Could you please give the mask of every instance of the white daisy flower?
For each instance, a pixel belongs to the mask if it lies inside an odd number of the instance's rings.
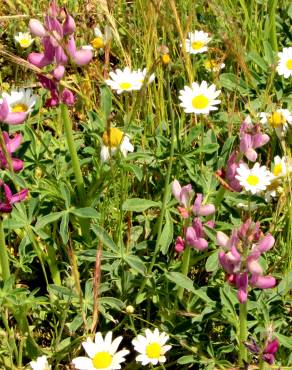
[[[109,79],[105,80],[105,83],[110,86],[113,90],[116,90],[118,94],[120,94],[125,91],[140,90],[142,85],[141,81],[138,81],[137,76],[137,71],[132,72],[127,66],[124,70],[117,69],[116,72],[110,72],[109,76],[110,74],[111,79]]]
[[[27,48],[32,44],[34,40],[31,36],[29,32],[20,32],[14,36],[15,41],[19,44],[21,48]]]
[[[207,51],[207,45],[211,39],[207,33],[203,31],[199,31],[195,30],[195,32],[192,32],[188,33],[188,37],[185,41],[185,43],[186,51],[191,54],[195,54],[202,53]]]
[[[95,343],[89,337],[87,341],[82,343],[84,349],[89,357],[78,357],[72,360],[72,362],[76,369],[83,370],[94,370],[98,369],[103,370],[112,370],[121,369],[121,363],[125,361],[125,356],[130,352],[127,350],[123,350],[116,352],[122,340],[122,336],[118,337],[112,341],[112,332],[107,333],[104,339],[99,331],[95,336]]]
[[[283,177],[287,175],[286,174],[292,171],[292,164],[288,157],[283,156],[285,157],[276,156],[275,158],[274,156],[274,164],[272,170],[272,172],[275,178]]]
[[[219,72],[221,70],[225,67],[225,64],[218,61],[214,59],[208,59],[204,61],[204,66],[207,71],[215,72]]]
[[[257,194],[266,189],[267,186],[271,184],[271,182],[274,177],[272,173],[266,169],[266,166],[262,166],[257,162],[251,170],[245,163],[241,163],[236,170],[237,174],[235,177],[239,182],[242,187],[243,187],[245,191],[249,191],[253,194]]]
[[[137,74],[136,75],[137,82],[141,84],[141,88],[144,81],[147,73],[147,69],[145,67],[143,70],[139,69],[137,71],[133,71],[133,74]],[[151,74],[148,79],[147,83],[152,83],[155,79],[155,74]]]
[[[101,148],[101,160],[102,162],[106,162],[112,155],[116,153],[118,149],[122,152],[122,153],[126,158],[128,152],[133,152],[135,147],[131,144],[129,136],[125,134],[120,130],[117,128],[113,127],[109,129],[109,135],[107,131],[105,131],[102,137],[103,144]]]
[[[47,358],[48,357],[44,355],[39,357],[34,361],[31,361],[29,364],[32,370],[50,370],[51,368],[51,367],[48,363]]]
[[[279,75],[283,75],[285,79],[291,76],[292,76],[292,47],[287,47],[289,48],[284,48],[283,51],[278,53],[279,61],[276,69]]]
[[[100,29],[97,27],[94,28],[94,33],[95,37],[91,42],[93,48],[96,49],[100,49],[104,47],[105,45],[105,41],[104,36]]]
[[[141,362],[142,366],[149,364],[156,365],[159,363],[164,363],[166,360],[165,353],[171,349],[172,345],[165,345],[169,338],[169,337],[165,332],[160,333],[156,327],[153,332],[149,329],[145,329],[145,336],[139,334],[132,342],[135,350],[140,353],[136,358],[136,362]]]
[[[265,124],[267,124],[272,127],[276,129],[277,132],[281,133],[286,131],[288,127],[288,124],[292,124],[292,116],[289,110],[287,109],[279,109],[275,111],[270,113],[261,112],[259,115],[260,119],[261,117],[260,123]]]
[[[179,98],[181,101],[180,105],[183,107],[186,113],[205,114],[210,114],[208,112],[219,109],[214,106],[218,104],[222,101],[216,99],[221,92],[221,90],[216,91],[216,86],[213,84],[208,87],[206,80],[202,82],[200,86],[197,82],[192,83],[191,87],[185,86],[184,90],[180,90],[180,94]]]
[[[32,111],[37,99],[37,96],[33,94],[31,89],[21,89],[18,91],[13,91],[12,90],[10,94],[4,92],[3,94],[2,92],[2,98],[6,98],[9,107],[9,111],[12,112],[24,112],[29,113]],[[0,99],[0,103],[2,103],[2,99]]]

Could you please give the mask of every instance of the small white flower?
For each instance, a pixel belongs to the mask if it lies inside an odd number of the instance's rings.
[[[195,54],[202,53],[208,50],[207,45],[211,39],[207,33],[203,31],[199,31],[195,30],[195,32],[192,32],[188,33],[188,37],[185,41],[185,43],[186,51],[191,54]]]
[[[138,81],[137,76],[137,71],[132,72],[127,66],[124,70],[117,69],[115,72],[110,72],[109,76],[110,74],[111,79],[109,79],[105,80],[105,83],[110,86],[113,90],[116,90],[118,94],[120,94],[125,91],[140,90],[142,85],[141,81]]]
[[[149,364],[156,365],[159,363],[164,363],[166,360],[165,353],[171,349],[172,345],[165,345],[169,338],[169,337],[165,332],[159,333],[157,327],[153,332],[149,329],[145,329],[145,336],[139,334],[132,342],[135,350],[140,353],[136,358],[136,362],[141,362],[142,366],[148,365]]]
[[[279,75],[283,75],[285,79],[291,76],[292,76],[292,47],[287,47],[289,48],[284,48],[283,51],[278,53],[279,61],[276,69]]]
[[[288,173],[292,171],[292,164],[288,157],[281,157],[277,156],[275,157],[274,158],[274,163],[273,167],[272,172],[275,178],[278,178],[283,177]]]
[[[21,89],[18,91],[13,91],[12,90],[10,94],[4,92],[2,95],[2,98],[6,98],[9,108],[10,112],[24,112],[29,113],[32,111],[37,99],[37,96],[33,94],[31,89]],[[2,103],[2,99],[0,99],[0,103]]]
[[[105,131],[102,138],[103,144],[101,148],[101,160],[102,162],[106,162],[110,157],[116,153],[118,149],[120,150],[122,154],[126,157],[128,152],[133,152],[135,147],[131,144],[129,136],[125,134],[120,130],[117,128],[113,127],[109,129],[109,134]]]
[[[216,86],[213,84],[208,87],[206,80],[202,82],[200,86],[197,82],[192,83],[191,87],[185,86],[184,90],[180,90],[180,94],[179,98],[181,101],[180,105],[183,107],[186,113],[205,114],[210,114],[208,112],[219,109],[214,106],[218,104],[222,101],[216,99],[221,92],[221,90],[216,91]]]
[[[147,72],[146,68],[142,69],[144,70],[138,69],[137,71],[133,71],[133,75],[134,73],[136,76],[137,82],[141,84],[141,88],[144,82]],[[153,82],[155,78],[155,74],[151,74],[148,79],[147,83],[151,83]]]
[[[121,363],[125,361],[125,357],[129,352],[128,350],[124,350],[118,351],[117,350],[122,340],[122,336],[118,337],[112,341],[112,332],[107,333],[104,339],[99,331],[95,336],[95,343],[88,337],[87,341],[82,343],[83,348],[89,357],[78,357],[72,360],[72,362],[77,370],[94,370],[98,369],[103,370],[112,370],[121,369]]]
[[[213,59],[208,59],[204,61],[204,66],[207,71],[218,72],[225,67],[225,64],[220,62]]]
[[[19,32],[18,34],[14,36],[15,41],[22,47],[20,48],[27,48],[32,44],[34,40],[31,36],[29,32]]]
[[[245,191],[249,191],[253,194],[257,194],[266,189],[267,186],[271,184],[271,182],[274,177],[272,173],[266,169],[266,166],[262,166],[257,162],[251,170],[245,163],[241,163],[237,169],[237,174],[235,177],[239,182],[242,187],[243,187]]]
[[[48,357],[44,355],[39,357],[34,361],[32,361],[28,364],[30,365],[32,370],[50,370],[51,368],[51,367],[48,363],[47,358]]]
[[[260,123],[265,124],[267,124],[272,127],[278,132],[276,133],[281,133],[286,131],[288,127],[288,124],[292,124],[292,116],[289,110],[287,109],[278,109],[273,112],[269,113],[261,112],[259,115],[260,119],[261,117]]]

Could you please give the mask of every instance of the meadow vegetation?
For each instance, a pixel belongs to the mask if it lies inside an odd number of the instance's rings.
[[[56,1],[0,0],[0,318],[0,369],[79,369],[84,370],[147,369],[292,369],[292,175],[292,3],[288,0],[132,0],[76,0]]]

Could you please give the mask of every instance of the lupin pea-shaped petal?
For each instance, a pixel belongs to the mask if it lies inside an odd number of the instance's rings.
[[[47,32],[43,25],[39,20],[35,19],[30,19],[29,24],[29,28],[31,33],[34,35],[39,37],[43,37],[47,35]]]
[[[251,280],[251,285],[258,288],[262,289],[266,289],[273,288],[276,284],[276,279],[272,276],[264,276],[253,274]]]

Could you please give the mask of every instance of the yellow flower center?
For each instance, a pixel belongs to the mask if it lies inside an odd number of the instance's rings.
[[[22,103],[18,103],[20,104],[16,104],[12,106],[11,105],[12,111],[13,112],[27,112],[28,110],[28,106]]]
[[[109,136],[107,131],[105,131],[102,137],[103,142],[104,144],[105,145],[109,147],[118,147],[120,144],[124,135],[122,131],[117,128],[110,128],[109,132]]]
[[[259,178],[255,175],[250,175],[246,178],[248,179],[246,180],[248,184],[252,186],[256,186],[259,182]]]
[[[163,64],[167,64],[166,65],[170,63],[171,60],[169,55],[167,54],[163,54],[161,58],[162,58],[162,59]]]
[[[92,46],[96,49],[99,49],[104,47],[104,41],[102,37],[98,37],[94,38],[91,42]]]
[[[283,164],[279,163],[275,165],[273,170],[273,174],[276,176],[277,176],[282,173],[283,167],[282,169],[282,165]]]
[[[195,41],[191,43],[191,45],[192,49],[197,50],[201,49],[205,44],[203,42],[199,41]]]
[[[192,106],[196,109],[204,109],[208,106],[209,102],[209,99],[205,96],[201,94],[199,95],[198,95],[192,99]]]
[[[152,343],[148,345],[147,345],[146,349],[146,353],[149,358],[155,359],[159,359],[161,352],[161,345],[155,342]]]
[[[292,59],[289,59],[286,63],[286,67],[290,70],[292,70]]]
[[[92,361],[94,368],[98,369],[102,369],[106,368],[110,366],[112,362],[112,356],[107,352],[100,352],[96,353],[92,360]]]
[[[124,90],[127,90],[132,87],[132,84],[128,82],[124,82],[120,83],[119,87]]]
[[[28,39],[21,39],[19,42],[19,43],[22,48],[26,48],[30,46],[30,40]]]
[[[284,116],[279,112],[273,112],[270,116],[268,120],[270,125],[275,128],[281,125],[285,124],[286,120]]]

